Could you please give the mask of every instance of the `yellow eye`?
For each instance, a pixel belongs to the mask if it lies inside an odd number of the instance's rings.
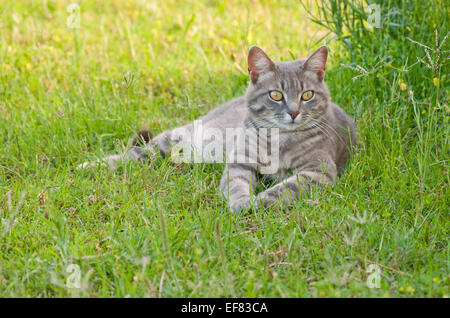
[[[306,101],[310,100],[314,95],[314,92],[310,90],[303,92],[301,98],[302,100]]]
[[[270,91],[269,94],[270,98],[274,100],[275,101],[281,101],[283,98],[283,94],[281,92],[277,91]]]

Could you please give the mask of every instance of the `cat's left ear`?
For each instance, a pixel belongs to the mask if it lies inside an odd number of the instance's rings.
[[[304,70],[310,71],[316,73],[320,81],[324,80],[325,72],[325,66],[327,59],[328,54],[328,50],[326,46],[322,46],[316,50],[306,61],[303,66]]]

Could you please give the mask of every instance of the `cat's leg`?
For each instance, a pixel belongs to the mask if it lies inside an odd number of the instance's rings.
[[[235,213],[242,211],[249,207],[251,203],[250,199],[256,184],[256,172],[253,167],[243,164],[232,163],[227,165],[222,176],[220,183],[220,188],[225,197],[226,197],[231,211]]]
[[[337,174],[336,164],[329,158],[322,158],[314,160],[311,160],[307,163],[297,168],[295,174],[278,183],[272,187],[258,194],[255,201],[254,206],[257,208],[261,206],[268,207],[272,206],[281,201],[286,202],[299,199],[302,192],[305,192],[310,190],[312,184],[326,185],[330,186],[332,185]]]
[[[77,169],[92,167],[105,166],[113,170],[117,168],[120,163],[125,163],[132,160],[139,161],[145,161],[151,156],[155,156],[159,152],[164,158],[169,151],[171,143],[170,140],[170,130],[163,132],[152,139],[150,132],[144,134],[143,131],[139,132],[137,137],[133,139],[131,147],[121,154],[116,154],[97,159],[98,160],[83,163],[78,166]]]

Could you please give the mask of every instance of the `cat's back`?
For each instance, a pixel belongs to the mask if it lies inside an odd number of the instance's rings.
[[[244,121],[248,114],[248,111],[244,97],[238,97],[222,104],[218,105],[204,116],[200,118],[207,127],[222,129],[231,128],[244,127]]]
[[[339,130],[344,130],[343,134],[348,135],[348,131],[350,133],[351,139],[351,143],[356,146],[356,124],[354,120],[340,107],[337,105],[333,103],[331,103],[331,105],[333,113],[337,126],[337,128],[342,128]]]
[[[338,137],[336,141],[336,155],[335,159],[338,172],[342,172],[349,157],[351,148],[356,146],[357,142],[356,125],[355,121],[340,107],[332,102],[331,104],[333,117],[334,119],[334,128]]]

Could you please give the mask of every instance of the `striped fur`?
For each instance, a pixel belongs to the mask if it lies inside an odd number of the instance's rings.
[[[280,182],[268,189],[256,194],[255,190],[263,163],[227,163],[219,187],[227,199],[231,210],[237,212],[251,207],[272,206],[281,200],[285,202],[298,199],[304,191],[309,191],[311,184],[332,185],[338,173],[342,172],[349,157],[350,148],[356,144],[356,124],[341,108],[331,102],[328,89],[324,81],[325,67],[328,52],[326,47],[321,47],[308,58],[285,62],[273,62],[260,48],[254,47],[250,49],[248,60],[250,83],[245,95],[218,106],[200,119],[204,127],[217,129],[224,134],[227,128],[251,128],[259,131],[263,128],[278,128],[280,133],[279,156],[278,170],[269,176]],[[173,146],[180,144],[180,130],[184,129],[190,133],[194,132],[194,123],[166,131],[150,139],[151,133],[142,132],[127,152],[121,155],[113,155],[93,163],[84,163],[82,167],[105,164],[112,168],[117,167],[117,161],[139,160],[155,154],[158,150],[163,157],[169,155]],[[283,100],[276,102],[269,97],[269,92],[274,90],[282,92]],[[308,102],[301,99],[302,93],[308,90],[315,92],[313,96]],[[203,145],[211,140],[202,140]],[[299,114],[292,118],[292,113]]]

